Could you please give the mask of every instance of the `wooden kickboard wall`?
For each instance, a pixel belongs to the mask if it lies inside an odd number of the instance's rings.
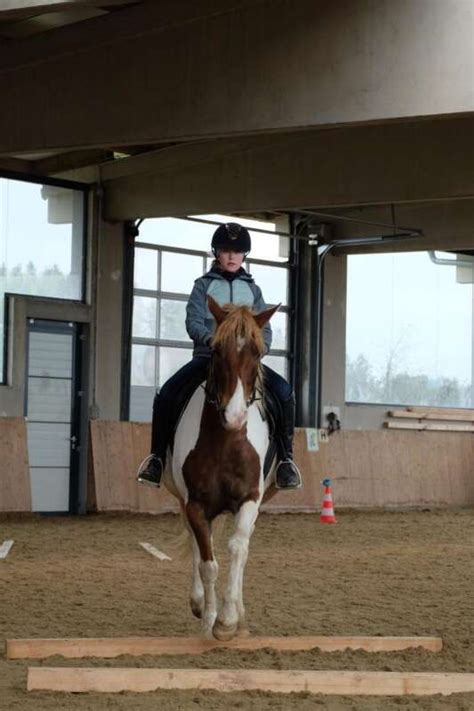
[[[27,444],[27,436],[26,423],[24,417],[6,418],[2,417],[0,423],[0,512],[30,512],[32,507]]]
[[[92,476],[89,480],[93,487],[89,486],[88,497],[88,509],[100,511],[127,511],[147,513],[179,512],[179,504],[164,488],[156,489],[136,483],[136,472],[141,462],[149,453],[151,430],[151,424],[117,421],[93,420],[90,424],[92,460]]]
[[[333,495],[336,511],[338,507],[385,507],[464,506],[474,504],[474,438],[470,433],[396,431],[388,430],[360,431],[339,431],[330,436],[328,443],[319,443],[319,452],[308,452],[305,429],[298,429],[295,436],[295,458],[303,473],[305,488],[294,492],[281,492],[263,507],[267,512],[300,511],[316,511],[320,509],[323,490],[320,481],[326,477],[333,478]],[[125,510],[139,512],[157,513],[179,510],[176,502],[165,490],[155,490],[136,483],[135,473],[141,460],[148,454],[151,428],[149,424],[95,420],[91,422],[92,468],[91,478],[95,487],[90,487],[91,500],[99,511]]]

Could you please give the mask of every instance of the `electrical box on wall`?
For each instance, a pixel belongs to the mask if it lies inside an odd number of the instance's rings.
[[[323,407],[323,421],[327,423],[327,415],[333,413],[340,422],[340,408],[336,406],[331,405],[327,405]]]
[[[340,408],[336,406],[328,405],[323,406],[323,426],[328,429],[330,433],[341,428]]]

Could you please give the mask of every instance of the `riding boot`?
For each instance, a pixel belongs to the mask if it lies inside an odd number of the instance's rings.
[[[278,489],[297,489],[303,486],[301,474],[296,464],[293,459],[293,441],[295,410],[294,396],[288,400],[280,403],[282,420],[278,440],[278,454],[279,462],[277,466],[275,477],[275,487]]]
[[[197,387],[206,379],[209,363],[209,357],[194,357],[190,363],[184,366],[166,382],[155,396],[153,406],[151,449],[151,454],[144,459],[137,472],[137,480],[142,483],[157,487],[159,487],[165,470],[168,447],[172,448],[173,434],[182,413]]]
[[[167,422],[160,411],[164,409],[160,400],[160,396],[156,395],[154,400],[153,411],[151,453],[143,460],[138,469],[137,476],[137,481],[144,484],[155,487],[160,487],[166,463],[166,454],[168,443],[167,426]]]

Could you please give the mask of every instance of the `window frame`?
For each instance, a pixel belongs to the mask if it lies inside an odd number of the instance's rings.
[[[398,408],[400,409],[412,407],[433,408],[439,410],[445,409],[466,410],[472,409],[472,406],[462,405],[431,404],[421,403],[414,401],[401,402],[396,398],[381,401],[365,400],[354,400],[347,397],[348,354],[347,347],[348,317],[347,319],[348,309],[347,305],[349,300],[348,283],[349,258],[353,257],[362,256],[379,256],[383,254],[398,256],[399,255],[406,255],[423,254],[429,257],[431,250],[427,249],[414,249],[416,250],[397,251],[389,250],[358,253],[348,253],[346,256],[347,261],[346,272],[346,293],[345,302],[346,320],[344,330],[345,349],[344,360],[344,392],[343,397],[345,405],[352,407],[370,408],[374,409],[378,408],[384,411],[391,408]],[[474,329],[474,300],[471,315]],[[448,250],[437,247],[436,252],[450,252]],[[449,266],[456,267],[456,261],[453,259]],[[474,369],[474,349],[472,355],[472,366]],[[471,390],[474,386],[474,381],[471,385]],[[473,299],[474,297],[474,283],[473,285]],[[474,261],[472,266],[474,270]]]
[[[188,303],[189,294],[178,292],[161,291],[161,277],[162,255],[166,252],[188,256],[196,256],[202,258],[202,276],[208,271],[208,261],[211,255],[209,250],[196,250],[157,244],[140,240],[138,235],[133,243],[134,255],[136,249],[146,249],[157,252],[157,290],[139,288],[134,286],[134,278],[132,282],[132,315],[136,297],[154,298],[157,303],[156,315],[155,338],[133,336],[133,323],[130,333],[130,347],[132,351],[134,345],[152,346],[157,350],[155,360],[155,386],[157,390],[160,377],[160,348],[178,348],[190,351],[190,358],[194,346],[191,340],[187,342],[182,340],[160,338],[161,302],[164,300]],[[291,315],[293,311],[291,303],[291,282],[293,274],[293,265],[290,257],[284,261],[278,261],[246,258],[243,265],[251,268],[252,264],[285,269],[288,275],[287,284],[286,304],[280,307],[280,312],[287,314],[287,331],[286,335],[287,345],[286,349],[276,348],[271,348],[268,355],[286,358],[286,377],[291,380],[292,372],[291,362],[293,358],[291,328]],[[130,410],[132,383],[132,358],[130,358],[128,409],[127,419],[130,419]],[[291,237],[290,239],[290,256],[291,254]],[[275,234],[269,230],[267,234]]]
[[[4,327],[4,334],[2,347],[3,353],[3,362],[0,371],[0,386],[8,386],[8,372],[9,364],[8,360],[10,332],[9,323],[9,296],[19,296],[73,303],[86,303],[87,283],[87,259],[89,247],[88,241],[89,195],[91,187],[89,184],[70,180],[33,175],[14,171],[0,170],[0,179],[2,179],[63,188],[76,191],[82,193],[82,258],[81,291],[80,299],[64,299],[60,297],[49,297],[38,294],[25,294],[21,292],[5,292],[2,318]]]

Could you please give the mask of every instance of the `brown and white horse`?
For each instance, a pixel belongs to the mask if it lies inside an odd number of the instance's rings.
[[[270,473],[264,482],[263,467],[269,441],[268,427],[255,400],[260,372],[260,360],[264,351],[262,328],[278,308],[274,307],[256,315],[247,307],[228,305],[222,308],[209,296],[208,303],[217,325],[212,344],[213,353],[205,389],[199,387],[188,404],[177,428],[171,462],[165,473],[165,485],[180,501],[185,524],[191,536],[193,552],[193,577],[190,603],[193,613],[202,620],[202,629],[205,636],[227,641],[245,628],[245,612],[243,602],[243,576],[251,537],[263,498],[272,494],[274,474]],[[213,552],[212,523],[219,514],[230,511],[234,515],[235,529],[229,540],[230,564],[229,578],[220,610],[217,609],[216,585],[218,565]]]

